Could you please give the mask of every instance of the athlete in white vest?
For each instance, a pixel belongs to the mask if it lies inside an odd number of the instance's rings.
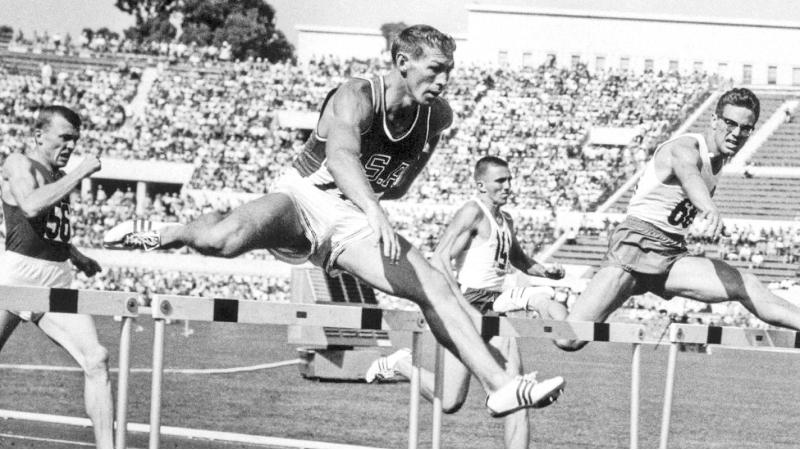
[[[718,101],[708,129],[702,134],[686,134],[667,141],[658,148],[649,162],[630,202],[627,217],[612,233],[603,265],[587,286],[571,310],[567,320],[586,321],[603,321],[632,295],[651,292],[668,299],[676,295],[708,303],[737,301],[762,320],[772,325],[800,329],[800,308],[773,294],[763,286],[753,274],[741,272],[720,260],[688,255],[685,237],[697,214],[706,222],[701,232],[714,238],[723,230],[720,214],[712,199],[723,165],[741,149],[753,131],[760,112],[759,100],[751,91],[739,87],[724,93]],[[577,350],[587,343],[578,341],[557,341],[557,345],[566,350]]]
[[[484,314],[501,314],[506,312],[523,310],[547,319],[563,320],[567,314],[566,306],[553,300],[554,289],[546,286],[535,287],[531,286],[503,290],[507,275],[516,268],[530,275],[559,279],[565,275],[560,265],[542,265],[526,255],[515,237],[512,219],[501,207],[506,204],[510,193],[511,174],[507,163],[499,158],[488,156],[479,160],[475,167],[475,178],[479,191],[477,198],[469,201],[460,208],[442,236],[436,250],[433,263],[464,296],[468,303],[463,305],[467,309],[474,307]],[[449,352],[445,355],[444,374],[443,411],[450,414],[458,411],[464,403],[469,388],[470,372]],[[367,371],[366,378],[368,382],[381,378],[390,377],[398,373],[411,378],[411,354],[406,348],[376,360]],[[521,356],[515,338],[493,337],[489,341],[493,355],[511,376],[521,375],[523,371]],[[529,441],[529,421],[527,411],[522,410],[505,417],[504,443],[507,448],[527,448]],[[544,407],[556,400],[564,385],[564,379],[559,376],[538,382],[534,387],[534,397],[540,399],[534,407]],[[421,393],[429,400],[433,399],[434,378],[432,373],[423,369],[421,379]],[[453,277],[454,269],[452,262],[455,258],[457,277]]]

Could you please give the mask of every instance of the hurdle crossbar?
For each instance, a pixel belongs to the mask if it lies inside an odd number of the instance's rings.
[[[212,322],[228,322],[257,324],[316,326],[334,326],[342,328],[422,332],[427,330],[424,317],[421,312],[380,309],[382,308],[313,304],[279,303],[229,299],[180,296],[158,296],[153,303],[153,317],[159,319],[190,320]]]
[[[131,324],[139,313],[139,295],[135,293],[116,291],[79,290],[73,289],[4,285],[0,285],[0,310],[25,311],[40,313],[54,313],[83,314],[95,316],[122,316],[122,326],[120,334],[119,364],[117,397],[115,441],[115,448],[126,448],[128,389],[130,366]]]
[[[488,316],[481,316],[481,335],[487,337],[495,336],[535,338],[546,339],[564,339],[597,342],[605,342],[639,344],[644,343],[646,334],[644,326],[639,324],[615,323],[598,323],[582,321],[564,321]]]
[[[788,330],[745,328],[678,324],[671,324],[670,341],[676,343],[687,343],[721,345],[727,347],[772,347],[800,349],[800,332]]]
[[[17,310],[21,311],[84,314],[96,316],[111,316],[134,317],[138,316],[138,294],[126,292],[110,291],[83,290],[40,287],[0,285],[0,307],[4,310]]]
[[[162,295],[153,299],[152,314],[156,324],[155,328],[153,378],[151,406],[151,431],[150,448],[159,448],[161,377],[154,374],[163,370],[163,331],[160,326],[165,319],[256,324],[322,326],[368,330],[387,330],[412,332],[416,338],[419,333],[429,330],[422,312],[342,305],[279,303],[219,298],[209,298],[189,296]],[[645,327],[641,324],[574,322],[492,316],[475,316],[476,325],[483,337],[502,336],[547,339],[562,339],[633,344],[635,348],[632,364],[632,401],[631,424],[632,440],[637,436],[639,374],[636,348],[645,341]],[[413,407],[410,413],[409,448],[415,448],[418,441],[418,429],[415,423],[418,417]],[[412,407],[419,398],[419,385],[412,382]],[[438,425],[433,443],[439,444]],[[418,351],[415,347],[414,355],[418,364]],[[630,445],[635,448],[636,442]]]
[[[800,349],[800,332],[789,330],[763,329],[711,326],[688,324],[671,324],[669,332],[670,345],[663,408],[659,448],[667,448],[671,415],[678,348],[680,344],[695,344],[718,345],[733,348],[764,347]]]

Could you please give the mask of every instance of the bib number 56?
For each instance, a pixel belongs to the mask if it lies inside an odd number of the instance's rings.
[[[44,234],[45,239],[60,241],[66,243],[68,243],[71,237],[70,211],[68,204],[62,204],[53,208],[47,219]]]

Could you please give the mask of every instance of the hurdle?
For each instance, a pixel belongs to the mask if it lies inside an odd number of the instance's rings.
[[[669,429],[671,417],[674,382],[676,370],[678,348],[680,344],[710,344],[733,348],[762,347],[800,349],[800,332],[788,330],[743,328],[682,324],[671,324],[669,332],[670,343],[664,401],[663,406],[659,448],[663,449],[667,448]]]
[[[154,298],[152,305],[154,324],[153,372],[151,396],[150,432],[150,448],[159,448],[165,319],[257,324],[313,326],[333,326],[352,329],[404,331],[412,333],[412,360],[411,393],[409,417],[409,449],[417,448],[419,439],[418,422],[421,347],[420,338],[422,332],[429,331],[422,312],[350,306],[307,304],[288,304],[229,299],[166,295],[159,295]],[[639,347],[645,340],[645,326],[637,324],[615,324],[584,322],[571,322],[483,316],[475,315],[474,319],[483,337],[499,336],[549,339],[568,339],[599,342],[629,343],[634,345],[632,379],[631,448],[636,448],[638,432]],[[440,442],[441,420],[440,415],[434,427],[433,443],[438,447]],[[441,385],[437,406],[441,413]],[[443,360],[443,354],[436,359]]]
[[[115,448],[126,448],[128,391],[128,384],[130,372],[130,350],[132,322],[139,314],[138,294],[128,292],[84,290],[23,286],[14,286],[0,285],[0,310],[27,311],[42,313],[54,313],[85,314],[95,316],[122,316],[122,323],[120,341],[115,440]]]
[[[599,323],[580,321],[563,321],[493,316],[480,316],[480,333],[486,340],[495,336],[519,338],[523,337],[549,340],[564,339],[594,342],[623,343],[632,345],[631,384],[630,449],[638,449],[638,431],[640,400],[640,380],[641,346],[645,341],[646,334],[644,325],[621,323]],[[442,402],[443,355],[444,350],[437,344],[432,426],[433,433],[432,448],[439,449],[441,444]]]
[[[151,399],[149,448],[159,448],[160,442],[161,412],[165,319],[255,324],[315,326],[331,326],[355,329],[404,331],[412,333],[416,377],[412,377],[412,392],[419,392],[419,374],[420,334],[427,330],[426,322],[421,312],[393,310],[367,307],[269,302],[167,295],[154,296],[151,311],[154,322],[153,368]],[[418,394],[415,402],[412,394],[409,430],[409,448],[416,448],[418,432],[416,425],[418,421]]]

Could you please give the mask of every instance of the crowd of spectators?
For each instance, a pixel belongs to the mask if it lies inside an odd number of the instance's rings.
[[[57,73],[45,62],[41,67],[41,74],[12,74],[8,68],[0,66],[0,164],[11,151],[21,151],[31,144],[31,130],[39,108],[48,104],[63,104],[81,112],[83,122],[79,151],[100,154],[106,149],[109,137],[119,132],[127,119],[126,107],[136,94],[139,78],[126,68],[122,69],[99,70],[91,68],[73,72],[62,71]]]
[[[459,202],[472,195],[470,182],[472,165],[478,157],[491,153],[511,161],[519,190],[510,204],[527,209],[574,209],[587,211],[638,169],[656,143],[667,135],[709,92],[715,80],[702,74],[687,75],[650,73],[638,75],[609,69],[592,75],[581,64],[569,70],[545,65],[536,68],[506,69],[470,66],[456,68],[447,95],[456,116],[454,127],[445,134],[431,162],[407,197],[413,201]],[[260,65],[253,61],[233,64],[225,71],[212,73],[199,71],[163,73],[151,91],[145,120],[135,125],[142,144],[141,151],[132,150],[141,157],[193,162],[197,168],[191,187],[220,190],[264,192],[279,170],[299,151],[309,132],[281,128],[274,111],[315,111],[328,90],[352,74],[379,71],[384,67],[378,60],[361,63],[322,59],[308,63]],[[629,146],[617,147],[587,146],[587,136],[592,126],[634,127],[639,135]]]
[[[149,301],[157,294],[196,296],[215,298],[225,298],[280,302],[289,302],[290,282],[288,278],[272,277],[256,277],[236,275],[224,275],[205,273],[153,270],[145,268],[119,267],[108,267],[90,279],[80,273],[76,274],[73,284],[74,289],[85,289],[136,292]]]
[[[96,31],[84,29],[77,38],[73,38],[69,33],[65,34],[34,31],[29,37],[18,31],[8,44],[8,49],[15,52],[38,54],[49,54],[61,56],[96,57],[128,57],[135,55],[152,57],[175,64],[184,64],[194,66],[212,66],[233,61],[231,45],[225,40],[219,45],[198,45],[194,43],[153,41],[139,42],[126,38],[118,33],[102,29]]]
[[[512,69],[474,66],[456,67],[447,96],[455,112],[454,126],[446,132],[432,160],[407,197],[412,201],[460,202],[472,195],[470,180],[473,161],[489,152],[510,160],[518,189],[510,204],[524,209],[589,210],[643,164],[653,146],[678,124],[709,93],[715,80],[700,73],[688,75],[653,73],[638,74],[612,69],[591,73],[582,64],[568,69],[550,65]],[[12,76],[0,84],[12,109],[10,122],[20,124],[30,119],[37,104],[55,101],[77,107],[90,120],[81,146],[101,150],[108,157],[189,162],[196,167],[190,188],[262,193],[302,147],[310,131],[285,128],[277,121],[277,111],[315,112],[328,91],[347,77],[361,73],[380,72],[386,68],[384,61],[340,61],[334,58],[321,58],[304,63],[268,63],[252,60],[227,63],[218,70],[168,70],[161,72],[150,90],[143,114],[127,119],[124,108],[136,92],[136,81],[120,71],[65,73],[40,77]],[[595,126],[636,128],[638,137],[628,147],[587,146],[589,132]]]
[[[482,74],[480,85],[466,76],[468,89],[477,97],[467,100],[473,104],[471,113],[459,118],[431,162],[427,175],[415,190],[417,199],[462,198],[470,194],[471,185],[463,182],[469,179],[473,160],[485,154],[493,154],[510,160],[518,189],[512,204],[523,208],[586,211],[636,171],[647,158],[651,149],[682,121],[708,94],[716,80],[703,74],[680,75],[649,72],[641,74],[612,69],[591,73],[581,64],[568,69],[549,64],[533,68],[487,70],[474,68]],[[636,128],[637,136],[630,146],[618,147],[586,146],[589,132],[593,126],[606,126]],[[453,80],[457,90],[459,85],[459,74]]]

